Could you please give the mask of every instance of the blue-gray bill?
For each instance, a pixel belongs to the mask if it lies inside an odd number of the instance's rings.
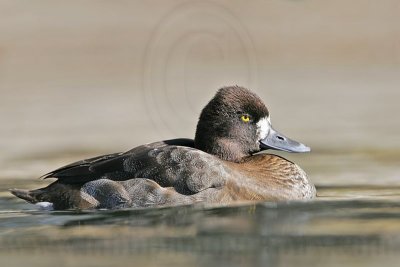
[[[311,149],[303,144],[289,138],[278,132],[271,127],[269,132],[266,138],[262,139],[260,142],[260,146],[261,150],[269,149],[280,150],[282,151],[298,153],[309,152],[311,151]]]

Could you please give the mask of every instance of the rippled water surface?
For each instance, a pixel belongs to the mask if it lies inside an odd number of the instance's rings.
[[[339,156],[332,152],[330,156],[321,152],[305,156],[294,156],[316,182],[318,190],[318,198],[314,201],[304,202],[237,204],[230,206],[189,206],[143,209],[88,211],[69,211],[55,212],[39,211],[33,206],[11,196],[6,190],[13,187],[33,188],[48,183],[35,179],[2,179],[0,185],[1,189],[0,208],[0,253],[7,266],[19,266],[28,262],[32,266],[54,266],[62,256],[62,266],[85,264],[91,266],[103,266],[132,263],[153,266],[174,264],[178,266],[206,266],[218,264],[222,266],[266,266],[270,263],[279,266],[303,266],[316,265],[335,266],[340,263],[355,266],[375,266],[382,262],[387,266],[397,266],[400,249],[400,183],[395,184],[396,164],[387,159],[384,167],[375,153],[371,157],[366,153]],[[365,185],[360,177],[368,178],[379,173],[385,173],[387,177],[377,176],[378,182]],[[342,171],[343,160],[352,167]],[[24,159],[14,163],[27,162],[32,159]]]

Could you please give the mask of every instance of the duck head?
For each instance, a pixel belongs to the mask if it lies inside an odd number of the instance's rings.
[[[195,147],[206,152],[217,156],[222,159],[235,162],[239,162],[244,158],[262,150],[271,149],[280,150],[290,152],[309,152],[310,148],[281,134],[272,127],[268,110],[263,102],[257,95],[245,88],[236,86],[221,88],[204,108],[201,113],[197,126],[195,138]]]

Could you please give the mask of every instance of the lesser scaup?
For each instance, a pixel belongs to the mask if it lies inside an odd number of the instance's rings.
[[[262,150],[271,149],[293,152],[309,152],[309,148],[280,134],[272,128],[268,109],[257,95],[242,87],[233,86],[221,88],[201,112],[194,139],[176,139],[142,145],[124,153],[109,154],[79,161],[62,167],[43,176],[45,178],[58,178],[55,182],[44,188],[33,190],[12,189],[11,193],[31,203],[45,203],[55,209],[75,209],[141,207],[161,205],[178,205],[198,202],[217,203],[228,203],[234,201],[274,201],[312,199],[316,193],[314,185],[309,181],[305,172],[297,165],[279,156],[265,153],[254,154]]]

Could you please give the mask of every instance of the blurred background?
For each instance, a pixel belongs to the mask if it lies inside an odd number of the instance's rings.
[[[259,1],[70,1],[58,2],[42,0],[33,2],[0,1],[0,177],[18,177],[37,176],[65,162],[65,157],[71,155],[71,161],[83,156],[123,151],[144,143],[175,137],[193,137],[199,112],[219,87],[236,84],[250,88],[263,98],[270,109],[274,126],[286,135],[312,146],[314,153],[329,151],[330,155],[339,154],[336,159],[346,161],[340,155],[368,152],[390,161],[400,159],[400,125],[398,120],[400,89],[400,4],[398,0],[370,1],[357,0],[349,2],[342,0],[327,2],[312,0],[297,1],[285,0]],[[43,166],[43,159],[54,160],[64,158],[52,164]],[[392,171],[386,177],[392,182],[399,179]],[[309,162],[309,158],[296,156],[295,161],[304,159]],[[317,181],[325,182],[324,178],[316,174]]]
[[[335,266],[329,259],[352,266],[397,265],[399,248],[400,144],[400,0],[319,1],[315,0],[205,1],[176,0],[126,1],[55,1],[49,0],[27,1],[1,0],[0,8],[0,255],[7,266],[39,266],[70,265],[108,266],[131,261],[130,255],[136,251],[136,264],[158,266],[166,262],[183,266],[203,265],[264,266],[268,263],[278,266]],[[179,137],[193,137],[199,113],[219,87],[236,84],[247,87],[261,96],[270,109],[274,127],[293,139],[303,142],[313,149],[309,154],[282,154],[305,169],[318,188],[319,200],[308,203],[266,203],[255,206],[209,210],[186,208],[84,213],[42,213],[10,195],[7,188],[31,188],[50,183],[35,178],[62,165],[87,157],[126,150],[144,143]]]

